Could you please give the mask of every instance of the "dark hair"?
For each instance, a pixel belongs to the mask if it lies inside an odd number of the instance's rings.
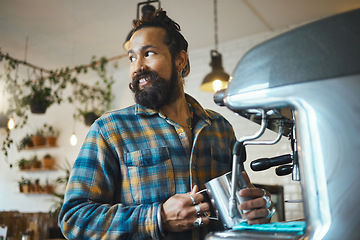
[[[166,11],[159,9],[152,15],[143,17],[140,19],[134,22],[132,34],[141,29],[147,27],[158,27],[163,28],[166,32],[166,38],[164,39],[165,43],[169,48],[173,60],[183,49],[186,53],[188,49],[188,43],[180,32],[181,30],[179,24],[174,21],[166,15]],[[188,75],[190,71],[190,67],[189,58],[188,58],[186,66],[183,70],[182,75],[184,77]]]

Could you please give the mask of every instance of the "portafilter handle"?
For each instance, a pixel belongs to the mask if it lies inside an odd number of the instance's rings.
[[[253,171],[262,171],[268,169],[272,167],[281,165],[286,164],[292,163],[292,155],[290,154],[285,154],[287,155],[283,155],[271,158],[263,158],[255,160],[251,162],[250,166]]]

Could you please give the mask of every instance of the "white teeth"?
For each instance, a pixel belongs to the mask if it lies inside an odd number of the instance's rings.
[[[139,81],[139,83],[142,83],[148,81],[148,78],[141,78]]]

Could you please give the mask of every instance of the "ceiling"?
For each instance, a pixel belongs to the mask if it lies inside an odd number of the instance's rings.
[[[92,56],[114,57],[125,53],[122,44],[131,27],[132,20],[136,18],[137,1],[131,0],[30,0],[0,0],[0,45],[1,51],[21,60],[25,59],[29,62],[47,69],[52,69],[89,63]],[[218,27],[219,43],[277,29],[281,29],[292,25],[296,25],[360,7],[360,0],[218,0]],[[183,34],[189,43],[189,50],[214,46],[214,33],[213,0],[160,0],[162,8],[167,11],[169,16],[180,24]],[[27,51],[25,49],[27,37],[28,38]]]

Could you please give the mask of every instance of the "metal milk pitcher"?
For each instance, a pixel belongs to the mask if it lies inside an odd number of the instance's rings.
[[[229,229],[241,222],[247,221],[247,219],[243,219],[242,216],[246,211],[240,210],[240,204],[251,199],[252,198],[248,198],[240,197],[239,194],[236,194],[236,211],[235,216],[231,219],[229,212],[229,200],[231,196],[231,183],[232,171],[209,181],[205,184],[210,201],[216,215],[216,218],[221,221],[225,228]],[[238,192],[242,189],[247,187],[241,173],[237,176],[238,180],[236,186],[236,192]]]

